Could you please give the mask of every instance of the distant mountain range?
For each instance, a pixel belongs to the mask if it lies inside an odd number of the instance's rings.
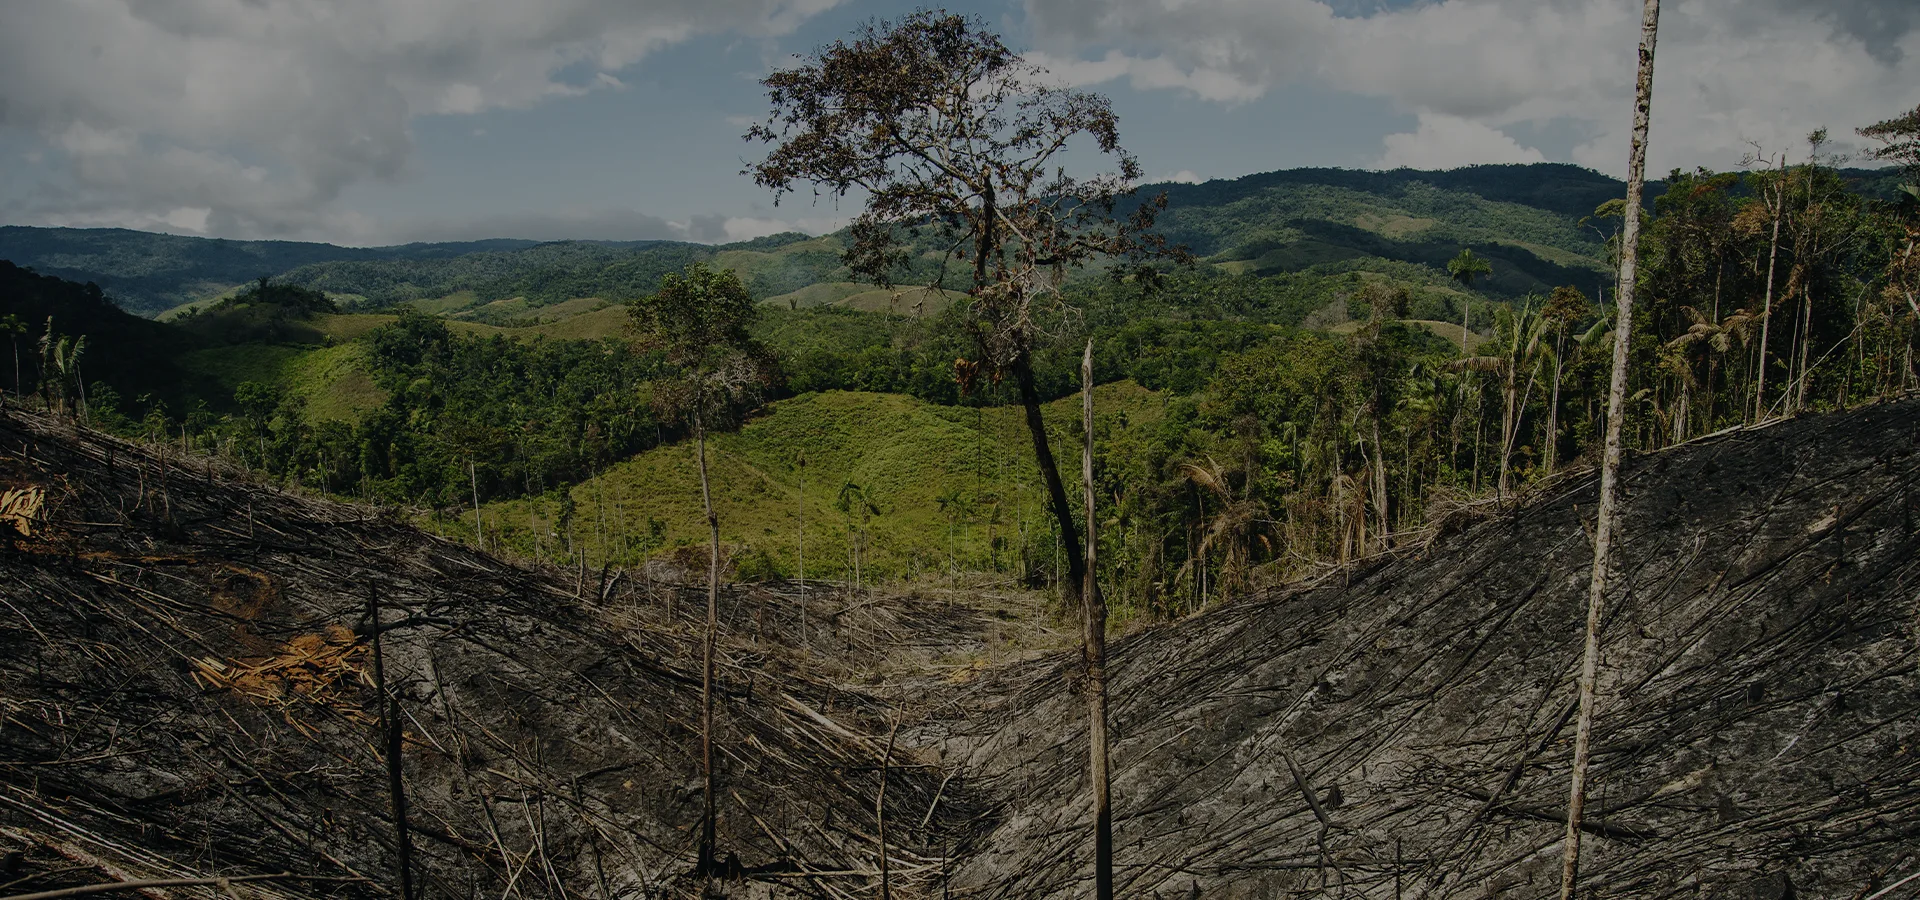
[[[247,241],[194,237],[119,229],[48,228],[24,226],[0,226],[0,257],[48,275],[97,284],[122,307],[148,317],[196,300],[216,296],[262,276],[279,276],[303,266],[328,263],[444,260],[478,254],[518,251],[536,246],[540,242],[506,238],[463,242],[419,243],[373,248],[344,247],[325,243],[286,241]],[[634,248],[656,242],[595,242],[610,248]]]
[[[459,297],[438,305],[442,312],[506,301],[532,308],[582,297],[620,299],[652,290],[662,275],[698,258],[740,270],[759,297],[789,296],[813,284],[848,282],[835,234],[816,239],[795,233],[720,246],[661,241],[638,242],[490,240],[359,248],[316,243],[198,238],[124,230],[0,226],[0,259],[76,281],[92,281],[124,309],[149,317],[216,296],[263,276],[327,291],[351,304],[375,307]],[[1509,298],[1563,284],[1594,284],[1606,278],[1604,227],[1582,222],[1599,204],[1624,195],[1624,183],[1590,170],[1563,164],[1477,166],[1447,171],[1295,169],[1196,184],[1149,185],[1147,192],[1167,191],[1171,204],[1162,228],[1214,267],[1259,275],[1305,272],[1381,271],[1404,276],[1411,267],[1432,271],[1465,247],[1491,260],[1495,275],[1475,286],[1494,296]],[[1889,170],[1848,170],[1843,173],[1865,195],[1886,195],[1894,182]]]

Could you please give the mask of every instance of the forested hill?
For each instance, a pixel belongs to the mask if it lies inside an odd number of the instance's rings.
[[[1443,272],[1446,261],[1467,248],[1491,262],[1494,274],[1476,286],[1496,298],[1509,299],[1573,283],[1593,292],[1606,280],[1605,243],[1619,220],[1593,217],[1597,206],[1625,195],[1621,181],[1565,163],[1477,166],[1445,171],[1304,168],[1191,184],[1149,185],[1143,197],[1165,190],[1171,203],[1162,230],[1191,248],[1210,269],[1251,275],[1381,273],[1412,283]],[[757,297],[833,302],[857,292],[844,286],[791,296],[815,285],[847,285],[837,234],[815,239],[791,233],[720,246],[661,241],[642,242],[493,240],[364,248],[283,241],[234,241],[128,231],[0,226],[0,259],[73,280],[96,283],[125,309],[151,318],[189,303],[220,297],[262,276],[327,292],[348,304],[373,308],[459,298],[432,308],[447,313],[515,300],[517,312],[587,296],[618,300],[652,291],[662,275],[699,258],[739,271]],[[1885,170],[1842,170],[1851,188],[1870,197],[1886,196],[1894,179]],[[900,281],[930,280],[934,266],[923,258]],[[1664,187],[1656,182],[1648,190],[1649,205]]]
[[[1466,246],[1493,260],[1496,274],[1483,287],[1497,296],[1514,296],[1546,286],[1591,282],[1604,253],[1602,232],[1579,224],[1600,204],[1624,194],[1623,184],[1606,176],[1566,164],[1476,166],[1452,171],[1296,169],[1197,184],[1150,185],[1143,194],[1167,190],[1172,204],[1165,230],[1218,268],[1261,274],[1351,270],[1390,271],[1407,265],[1436,267]],[[383,306],[468,292],[477,304],[520,297],[535,306],[586,296],[620,299],[651,290],[661,274],[700,257],[740,271],[761,298],[785,295],[813,284],[845,282],[834,235],[817,241],[792,233],[717,247],[669,242],[536,242],[511,239],[371,248],[279,241],[231,241],[106,229],[50,228],[0,227],[0,258],[76,281],[94,281],[128,310],[150,317],[194,300],[213,298],[264,275],[326,291],[351,303]]]
[[[94,282],[124,308],[149,317],[189,302],[216,296],[261,276],[275,276],[306,265],[355,261],[398,263],[456,258],[492,252],[521,250],[537,244],[531,240],[503,239],[442,243],[420,243],[374,248],[343,247],[324,243],[285,241],[240,241],[153,233],[113,228],[48,228],[0,225],[0,257],[39,272],[81,282]],[[639,244],[612,245],[631,248]]]

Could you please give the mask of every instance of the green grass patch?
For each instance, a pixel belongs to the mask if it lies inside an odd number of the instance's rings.
[[[934,315],[944,310],[954,302],[967,297],[963,292],[947,290],[936,291],[925,287],[908,287],[889,289],[871,289],[847,296],[834,305],[869,312],[883,312],[904,315]]]
[[[792,309],[801,309],[835,304],[853,295],[872,290],[872,285],[850,282],[822,282],[791,292],[766,299],[763,304]]]
[[[709,444],[709,471],[723,541],[742,572],[759,576],[797,573],[803,509],[807,576],[852,579],[854,542],[864,529],[863,577],[898,578],[947,571],[950,562],[962,570],[1013,569],[1023,553],[1035,559],[1053,553],[1053,534],[1021,409],[940,407],[900,395],[827,391],[777,402],[736,433],[714,435]],[[700,547],[706,538],[693,443],[685,441],[639,455],[570,490],[573,514],[563,529],[559,495],[490,504],[483,511],[490,545],[503,544],[519,553],[564,559],[570,547],[584,550],[590,563],[632,564],[677,547]],[[1160,419],[1165,397],[1128,381],[1096,388],[1097,415],[1122,429],[1151,427]],[[1069,469],[1077,465],[1079,398],[1067,398],[1044,408],[1055,453]],[[862,529],[859,514],[840,509],[835,501],[848,483],[858,485],[877,511]],[[437,524],[450,535],[471,539],[471,517]]]
[[[386,402],[388,393],[377,386],[368,371],[368,350],[364,344],[354,343],[313,350],[294,360],[288,369],[286,385],[290,393],[305,399],[307,420],[311,422],[338,421],[357,423],[364,414]]]
[[[307,347],[257,344],[249,343],[192,351],[182,355],[179,362],[188,372],[206,377],[218,383],[228,395],[241,383],[251,381],[266,384],[283,384],[297,361],[312,350]]]
[[[476,294],[472,290],[455,292],[439,298],[412,300],[405,304],[422,312],[438,315],[448,315],[471,308],[479,302]]]
[[[324,314],[314,318],[311,323],[321,334],[337,342],[357,340],[379,327],[396,321],[397,316],[391,314],[369,313]]]
[[[384,403],[387,395],[373,381],[368,371],[365,345],[356,343],[319,347],[248,343],[195,351],[182,356],[182,366],[189,371],[212,379],[229,396],[241,383],[250,381],[273,386],[287,396],[298,398],[304,402],[308,422],[331,420],[357,422],[365,412]]]
[[[1355,226],[1392,238],[1400,238],[1421,232],[1437,224],[1437,220],[1432,218],[1416,217],[1392,213],[1362,213],[1355,217]]]

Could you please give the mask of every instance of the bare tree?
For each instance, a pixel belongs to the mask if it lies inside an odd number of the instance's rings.
[[[1599,640],[1615,511],[1634,294],[1637,277],[1637,242],[1639,236],[1660,0],[1644,0],[1642,34],[1638,50],[1638,71],[1621,253],[1620,280],[1616,298],[1615,338],[1593,557],[1581,669],[1578,682],[1579,704],[1564,846],[1561,899],[1572,900],[1579,867],[1581,824],[1589,762],[1599,654]]]
[[[1081,364],[1083,412],[1083,494],[1086,535],[1084,588],[1081,593],[1085,616],[1084,651],[1089,711],[1090,772],[1094,806],[1095,852],[1095,900],[1111,900],[1113,887],[1113,851],[1107,733],[1107,699],[1105,665],[1106,610],[1101,593],[1097,590],[1095,497],[1093,475],[1094,422],[1093,413],[1092,341],[1088,340]]]

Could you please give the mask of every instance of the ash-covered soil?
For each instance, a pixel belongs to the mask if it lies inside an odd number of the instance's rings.
[[[147,890],[147,897],[397,897],[396,843],[370,655],[369,597],[378,599],[384,674],[402,708],[404,772],[419,894],[436,897],[880,897],[881,782],[889,888],[896,897],[1082,897],[1092,892],[1083,711],[1072,650],[1007,663],[1008,604],[874,593],[795,583],[730,586],[724,593],[718,734],[719,848],[732,876],[712,883],[693,874],[701,804],[698,721],[703,588],[644,576],[527,569],[426,535],[387,514],[280,493],[206,460],[176,458],[8,411],[0,435],[0,896],[107,881],[292,872],[302,878]],[[1577,477],[1521,506],[1310,585],[1274,590],[1115,642],[1112,652],[1117,879],[1122,897],[1539,897],[1556,893],[1594,481]],[[1866,897],[1920,870],[1920,537],[1920,402],[1910,401],[1721,436],[1629,460],[1595,743],[1584,883],[1599,897]],[[1885,896],[1920,895],[1920,879]]]
[[[1279,590],[1119,642],[1111,654],[1117,896],[1138,897],[1557,897],[1597,478],[1589,475],[1513,512],[1303,589]],[[1863,898],[1920,870],[1920,533],[1920,404],[1911,401],[1845,414],[1779,423],[1629,460],[1605,629],[1581,885],[1596,897]],[[990,898],[1091,896],[1082,703],[1071,695],[1075,667],[1059,660],[997,672],[970,715],[915,737],[941,745],[999,810],[997,824],[956,867],[954,892]],[[1920,880],[1888,897],[1920,897]]]

